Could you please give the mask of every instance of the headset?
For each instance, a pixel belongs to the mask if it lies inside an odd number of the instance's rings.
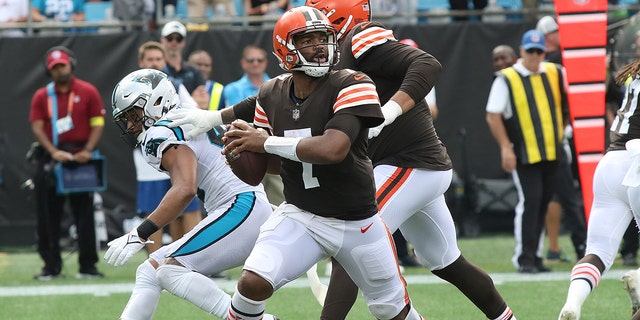
[[[70,63],[73,71],[74,70],[75,70],[77,64],[74,52],[64,46],[55,46],[49,49],[48,49],[44,56],[43,62],[46,73],[46,75],[50,77],[51,75],[49,70],[47,66],[47,58],[52,51],[58,50],[62,51],[68,54]]]

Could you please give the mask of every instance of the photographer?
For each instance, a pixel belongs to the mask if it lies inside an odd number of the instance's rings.
[[[48,50],[45,56],[45,65],[47,73],[53,80],[48,85],[37,90],[33,97],[30,112],[30,120],[33,133],[41,149],[35,153],[37,160],[37,167],[34,179],[37,217],[37,245],[39,253],[44,262],[44,268],[33,278],[43,281],[61,277],[62,263],[59,241],[60,237],[60,225],[64,210],[65,201],[69,199],[69,205],[72,211],[78,235],[79,271],[76,278],[87,278],[104,277],[96,268],[97,256],[96,238],[94,223],[93,192],[58,193],[56,189],[56,179],[53,173],[55,164],[80,165],[89,162],[103,131],[105,113],[101,98],[97,90],[92,84],[76,78],[73,72],[76,64],[74,54],[67,48],[58,46]]]

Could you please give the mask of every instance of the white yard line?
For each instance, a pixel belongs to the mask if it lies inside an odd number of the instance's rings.
[[[56,284],[33,286],[16,286],[0,287],[0,297],[36,296],[89,294],[97,296],[106,296],[111,294],[126,293],[130,293],[133,287],[133,283],[113,283],[111,284],[80,284],[70,285]],[[550,273],[536,274],[502,273],[496,273],[490,274],[496,284],[501,284],[511,282],[557,281],[562,281],[569,282],[570,272],[548,272]],[[408,284],[422,284],[445,283],[444,281],[432,275],[406,275],[405,278]],[[220,288],[228,292],[233,292],[236,287],[236,280],[222,280],[216,279],[215,282]],[[627,270],[611,270],[603,275],[603,279],[608,279],[619,280]],[[308,287],[309,284],[306,278],[300,278],[286,285],[285,288],[301,288]],[[328,283],[328,278],[320,278],[323,283]],[[58,282],[61,280],[52,280],[52,284]]]

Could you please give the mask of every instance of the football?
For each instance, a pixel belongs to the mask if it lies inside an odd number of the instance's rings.
[[[257,153],[250,151],[244,151],[233,157],[230,152],[226,154],[226,158],[234,174],[241,180],[249,185],[256,186],[261,183],[265,175],[267,168],[267,153]],[[238,137],[229,137],[226,142],[225,146],[236,139]],[[238,129],[232,126],[229,130]]]

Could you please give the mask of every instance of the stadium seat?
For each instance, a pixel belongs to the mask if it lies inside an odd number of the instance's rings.
[[[85,8],[85,20],[88,22],[99,22],[104,21],[107,17],[107,13],[106,15],[107,10],[112,11],[112,1],[101,1],[99,2],[86,2],[84,6]]]
[[[618,5],[621,6],[637,6],[639,3],[639,1],[637,0],[618,0]]]
[[[176,5],[175,16],[178,19],[187,19],[188,17],[187,4],[186,0],[178,0]]]
[[[239,17],[240,16],[244,16],[245,14],[244,1],[242,0],[235,0],[236,11]]]
[[[518,9],[522,9],[522,1],[520,0],[496,0],[496,4],[506,9],[511,9],[513,10]]]
[[[420,13],[421,10],[422,12],[427,11],[438,8],[443,8],[449,10],[450,8],[449,0],[418,0],[417,9]]]
[[[297,7],[302,6],[307,2],[304,0],[290,0],[291,7]]]
[[[520,0],[496,0],[496,4],[507,10],[522,10],[522,1]],[[506,19],[513,20],[521,20],[522,18],[522,14],[508,14]]]
[[[450,8],[449,0],[418,0],[417,7],[417,12],[420,13],[431,12],[436,13],[436,12],[440,13],[449,12]],[[441,23],[445,23],[450,22],[451,18],[449,17],[437,17],[431,18],[419,17],[418,20],[420,22]]]

